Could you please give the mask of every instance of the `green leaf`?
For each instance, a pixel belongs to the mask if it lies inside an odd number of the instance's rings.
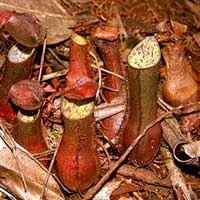
[[[56,129],[53,129],[51,133],[53,136],[53,137],[57,138],[61,138],[62,134]]]

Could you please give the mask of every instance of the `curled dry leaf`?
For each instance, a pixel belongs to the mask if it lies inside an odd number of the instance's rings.
[[[38,82],[30,80],[26,79],[28,80],[23,80],[18,82],[11,87],[8,94],[14,104],[26,110],[33,110],[37,109],[41,106],[42,102],[43,94],[43,89],[41,85]]]
[[[187,32],[187,25],[183,24],[173,20],[164,19],[163,21],[159,22],[157,26],[156,27],[157,30],[163,33],[167,33],[167,32],[172,34],[174,38],[175,37],[180,36]],[[158,34],[160,34],[159,32]]]
[[[186,154],[192,158],[194,158],[198,160],[198,157],[200,157],[200,141],[194,141],[196,142],[192,142],[188,144],[183,145],[183,147],[185,151]]]
[[[175,118],[171,117],[172,118],[168,118],[161,122],[162,131],[163,135],[163,137],[165,141],[171,148],[173,152],[173,155],[176,160],[180,162],[185,162],[185,163],[190,161],[192,159],[188,156],[187,156],[183,150],[182,145],[186,143],[187,143],[187,139],[182,134],[180,128],[179,130],[178,122]],[[176,124],[176,126],[173,125]],[[160,110],[159,111],[160,113]]]
[[[182,133],[179,126],[178,122],[175,117],[169,117],[167,118],[161,122],[161,123],[163,138],[165,141],[171,148],[174,151],[175,146],[179,145],[177,144],[187,143],[187,138]],[[160,109],[158,109],[159,116],[160,116],[165,112]]]
[[[5,133],[0,129],[1,138],[0,136],[0,151],[1,155],[0,164],[0,183],[4,188],[12,193],[17,197],[21,199],[28,200],[39,200],[44,183],[47,175],[47,171],[39,165],[31,155],[16,143],[12,144],[17,145],[15,151],[12,146],[8,146],[5,144],[10,144],[10,141],[7,141],[7,136],[5,139]],[[46,187],[45,194],[45,199],[48,200],[56,199],[57,200],[64,200],[64,197],[57,183],[54,178],[50,174],[49,180]],[[19,168],[24,176],[26,184],[27,191],[25,191],[20,173]],[[14,150],[16,157],[12,154]],[[2,140],[2,136],[3,137],[5,141]],[[19,165],[18,167],[17,162]]]

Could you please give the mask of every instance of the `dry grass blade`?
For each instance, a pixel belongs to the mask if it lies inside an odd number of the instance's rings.
[[[54,78],[57,77],[66,75],[68,71],[68,69],[63,69],[65,70],[62,70],[48,74],[44,75],[42,75],[41,81],[46,81]]]
[[[91,57],[92,55],[93,60],[94,59],[96,67],[97,67],[98,73],[98,79],[99,77],[98,84],[98,89],[96,93],[96,98],[98,103],[99,100],[97,99],[100,99],[100,93],[102,82],[102,78],[101,69],[98,61],[96,56],[95,55],[91,50],[89,53]]]
[[[40,67],[38,79],[38,83],[39,82],[41,81],[42,71],[44,63],[45,54],[46,50],[46,40],[47,42],[46,37],[44,40],[42,54],[41,56]]]
[[[117,77],[123,80],[125,80],[123,79],[125,78],[120,75],[110,71],[106,69],[100,68],[101,71],[112,75]],[[97,69],[98,69],[96,65],[92,64],[91,67]],[[100,64],[98,64],[101,66],[104,66]]]

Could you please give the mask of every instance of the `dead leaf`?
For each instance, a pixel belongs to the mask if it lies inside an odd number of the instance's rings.
[[[122,181],[123,180],[116,179],[112,179],[112,180],[105,184],[105,186],[94,196],[93,200],[110,200],[110,196],[114,190],[118,188],[120,185]]]
[[[33,0],[20,0],[22,1],[14,0],[0,0],[0,7],[1,9],[5,9],[13,11],[14,10],[18,12],[26,12],[31,13],[37,17],[40,21],[44,23],[47,29],[47,44],[55,44],[59,42],[63,41],[69,38],[71,34],[72,30],[70,28],[76,25],[75,17],[73,17],[68,13],[66,11],[58,2],[57,0],[50,0],[46,1],[40,0],[35,1]]]
[[[194,158],[198,160],[198,157],[200,157],[200,141],[194,141],[196,142],[192,142],[188,144],[183,145],[184,150],[186,154],[192,158]]]
[[[39,200],[47,175],[47,171],[37,162],[31,156],[27,151],[22,148],[16,143],[16,148],[15,152],[16,158],[14,156],[12,150],[11,152],[12,147],[10,147],[10,141],[7,141],[8,136],[5,138],[6,133],[0,130],[0,151],[1,155],[0,164],[0,184],[7,190],[12,193],[16,196],[21,199],[28,200]],[[58,185],[53,176],[50,176],[45,192],[45,200],[64,200],[64,197]],[[26,187],[26,192],[25,189],[24,184],[22,180],[21,173],[22,173],[25,179]],[[19,167],[21,171],[20,174]],[[3,136],[4,142],[2,139]],[[17,162],[19,165],[18,167]],[[5,142],[6,139],[6,143]]]
[[[185,24],[180,23],[174,20],[170,20],[171,24],[173,28],[174,33],[179,36],[180,36],[186,33],[187,31],[187,25]]]

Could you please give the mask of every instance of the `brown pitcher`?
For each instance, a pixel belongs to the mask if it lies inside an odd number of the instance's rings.
[[[193,79],[189,71],[188,64],[189,66],[189,61],[185,55],[184,47],[182,43],[179,41],[176,43],[169,43],[165,45],[162,49],[163,58],[164,58],[166,64],[167,70],[167,78],[163,85],[163,89],[162,91],[164,99],[171,105],[174,106],[178,106],[185,103],[198,101],[198,86],[197,82]]]
[[[64,132],[59,148],[56,159],[57,169],[58,175],[63,184],[72,191],[81,192],[97,181],[100,171],[100,164],[97,150],[96,149],[96,136],[94,122],[95,124],[93,113],[94,106],[94,102],[90,100],[81,100],[83,101],[71,100],[72,101],[63,98],[61,104],[61,111],[63,116],[64,124]]]
[[[157,40],[152,36],[147,37],[132,49],[128,57],[128,73],[129,81],[130,103],[130,116],[123,135],[123,146],[125,151],[134,140],[144,129],[148,125],[152,122],[157,118],[157,99],[158,77],[158,63],[160,59],[160,49]],[[131,153],[129,158],[138,166],[144,166],[148,164],[154,158],[157,153],[159,149],[161,132],[159,123],[148,130],[143,138],[139,142],[135,147]]]

